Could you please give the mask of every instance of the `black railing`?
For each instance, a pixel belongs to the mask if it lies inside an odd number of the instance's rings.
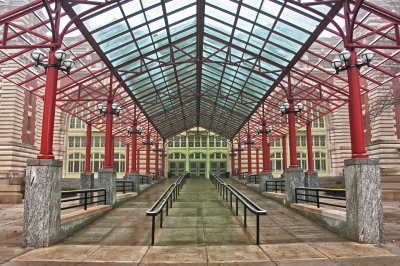
[[[145,184],[149,184],[152,182],[150,182],[152,177],[148,175],[139,175],[140,182],[142,185]]]
[[[130,180],[117,180],[116,183],[116,188],[117,192],[122,192],[123,194],[131,192],[134,192],[134,181]]]
[[[172,208],[172,204],[177,198],[184,183],[185,183],[188,173],[184,173],[179,177],[177,181],[169,186],[160,197],[157,201],[146,213],[147,216],[152,216],[151,244],[154,245],[155,235],[155,228],[156,216],[160,215],[160,228],[162,228],[163,220],[163,212],[164,206],[166,209],[166,216],[168,216],[168,212],[169,208]]]
[[[257,205],[238,190],[234,187],[229,184],[227,184],[215,174],[211,172],[211,182],[214,183],[218,191],[227,202],[228,200],[228,191],[230,195],[230,207],[232,210],[233,204],[233,195],[235,198],[236,204],[235,213],[237,217],[239,213],[239,201],[241,202],[244,208],[244,227],[247,227],[247,209],[251,211],[252,213],[256,215],[256,243],[258,246],[260,242],[259,237],[259,215],[266,215],[268,212]]]
[[[305,202],[316,203],[318,208],[322,205],[326,205],[336,207],[342,208],[346,208],[346,201],[346,197],[341,195],[345,195],[345,189],[333,189],[311,188],[297,188],[296,187],[295,192],[296,204],[299,201]],[[321,201],[321,199],[331,199],[337,201],[344,201],[345,205],[335,204],[337,203],[331,202]]]
[[[251,174],[247,176],[247,182],[250,183],[258,184],[260,181],[259,175],[253,174]]]
[[[61,203],[77,201],[77,203],[69,206],[63,207],[60,209],[62,210],[81,207],[83,206],[85,211],[86,210],[88,205],[92,205],[98,203],[104,203],[105,206],[106,204],[106,189],[87,189],[85,190],[80,190],[62,191],[61,194],[62,198]],[[93,193],[97,192],[96,195]],[[76,195],[79,194],[79,196]]]
[[[266,181],[266,192],[273,192],[278,193],[278,190],[280,193],[284,193],[285,191],[285,180],[268,180],[270,181]]]

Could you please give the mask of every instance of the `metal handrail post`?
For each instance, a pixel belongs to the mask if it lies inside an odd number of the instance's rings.
[[[245,204],[244,207],[244,227],[247,227],[247,209]]]

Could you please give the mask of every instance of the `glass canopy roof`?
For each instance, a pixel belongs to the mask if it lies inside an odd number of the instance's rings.
[[[104,103],[112,93],[113,101],[123,108],[120,116],[114,120],[113,135],[126,143],[131,142],[126,130],[136,116],[143,129],[155,139],[160,136],[164,139],[194,127],[203,127],[227,138],[242,138],[250,132],[258,144],[256,130],[262,117],[275,128],[269,136],[269,142],[287,133],[287,118],[279,113],[278,106],[286,101],[289,87],[296,103],[301,101],[305,107],[302,115],[297,116],[296,126],[301,127],[308,121],[313,121],[348,103],[348,87],[346,74],[336,75],[331,66],[332,61],[344,47],[343,38],[345,15],[343,5],[345,1],[293,0],[134,0],[84,1],[80,0],[50,1],[35,0],[19,7],[0,2],[0,10],[5,10],[0,16],[0,77],[3,81],[43,99],[46,75],[43,69],[35,68],[30,56],[32,49],[39,49],[46,55],[58,37],[62,38],[59,45],[76,64],[69,75],[58,72],[57,106],[66,112],[104,131],[105,118],[96,111],[97,103]],[[391,1],[384,1],[378,6],[367,0],[363,0],[354,22],[353,46],[359,54],[370,48],[376,55],[371,66],[360,70],[363,93],[400,81],[400,49],[399,40],[400,16]],[[60,34],[54,34],[55,8],[60,8],[61,20]],[[350,9],[354,9],[357,1],[349,1]]]
[[[302,47],[317,36],[316,31],[324,18],[319,14],[285,1],[264,1],[260,0],[232,1],[227,0],[185,1],[139,0],[135,1],[120,1],[82,19],[85,29],[93,38],[124,83],[162,135],[168,137],[179,132],[198,126],[213,130],[227,137],[233,136],[265,96],[269,94],[278,80],[282,78],[287,69],[303,51]],[[79,15],[87,9],[87,5],[78,4],[73,6],[73,12],[69,12],[70,16]],[[318,6],[318,12],[325,15],[332,10],[332,5]]]

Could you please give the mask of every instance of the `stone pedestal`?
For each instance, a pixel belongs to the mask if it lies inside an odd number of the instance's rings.
[[[139,181],[139,173],[135,172],[136,173],[130,173],[126,176],[126,180],[133,181],[134,181],[134,192],[138,192],[138,193],[140,192]]]
[[[284,204],[289,207],[291,203],[295,203],[296,199],[295,194],[295,188],[298,187],[304,187],[304,172],[302,168],[298,167],[299,168],[289,168],[286,170],[285,177],[285,191]]]
[[[261,172],[260,174],[260,178],[259,189],[261,193],[264,192],[266,192],[266,181],[272,181],[273,179],[272,172]]]
[[[384,243],[383,228],[383,214],[381,194],[381,185],[379,163],[377,159],[362,158],[345,160],[345,166],[344,173],[346,188],[346,199],[347,229],[346,227],[347,236],[352,240],[362,243],[368,243],[377,244]]]
[[[58,235],[60,228],[61,189],[62,161],[58,160],[44,159],[30,159],[27,163],[25,190],[24,217],[23,225],[22,246],[29,247],[40,248],[50,246],[58,241]]]
[[[84,190],[87,189],[94,189],[94,174],[90,172],[83,172],[85,173],[81,173],[80,180],[80,189]],[[89,198],[91,199],[88,199],[88,203],[92,203],[93,202],[93,198]],[[88,193],[88,197],[92,197],[93,195],[93,193]],[[84,202],[83,198],[80,203],[83,204]]]
[[[318,172],[314,171],[307,171],[306,173],[305,171],[304,182],[304,187],[311,188],[319,188]],[[312,196],[316,196],[316,192],[309,192],[311,191],[304,193],[307,194],[306,198],[307,200],[316,201],[316,198]]]
[[[104,168],[99,170],[98,172],[99,188],[105,188],[106,190],[106,204],[110,205],[114,205],[116,201],[116,170],[112,168]]]

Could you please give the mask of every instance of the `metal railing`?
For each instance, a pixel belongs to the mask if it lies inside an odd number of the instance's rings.
[[[139,175],[140,182],[142,185],[144,184],[148,184],[152,183],[150,181],[152,177],[147,175]]]
[[[244,227],[247,227],[247,210],[249,210],[256,215],[256,243],[258,246],[260,242],[259,237],[259,215],[267,215],[267,210],[263,209],[256,204],[234,187],[229,184],[227,184],[215,174],[211,172],[211,182],[214,183],[218,191],[227,202],[228,200],[228,191],[230,195],[230,207],[232,210],[233,204],[233,195],[235,198],[236,204],[235,213],[237,217],[239,213],[239,201],[241,202],[244,208]]]
[[[147,216],[152,216],[151,245],[154,245],[155,235],[155,228],[156,216],[160,215],[160,228],[162,228],[163,220],[163,212],[164,206],[166,209],[166,216],[168,216],[168,212],[169,208],[172,208],[172,204],[177,198],[184,183],[185,183],[188,173],[184,173],[179,177],[177,181],[169,186],[160,197],[157,201],[146,213]]]
[[[260,181],[259,175],[253,174],[251,174],[247,176],[247,180],[249,184],[250,183],[258,184]]]
[[[274,180],[270,181],[266,181],[266,192],[273,192],[278,193],[278,190],[280,193],[284,193],[285,191],[285,180]]]
[[[318,208],[320,208],[320,205],[325,205],[342,208],[346,208],[346,204],[345,205],[340,205],[333,202],[320,201],[322,200],[320,199],[331,199],[337,201],[342,201],[346,202],[346,197],[338,196],[329,196],[329,194],[345,193],[346,189],[332,189],[312,188],[295,188],[295,195],[296,203],[298,203],[298,201],[316,203]],[[321,192],[323,193],[321,196]]]
[[[65,198],[61,199],[61,203],[77,201],[79,203],[64,207],[60,208],[62,210],[81,207],[83,206],[85,211],[86,209],[87,211],[87,206],[90,205],[98,203],[104,203],[105,206],[106,204],[106,189],[88,189],[84,190],[80,190],[62,191],[60,196],[68,198]],[[96,195],[93,193],[97,192]],[[75,195],[79,194],[79,196]],[[67,196],[70,195],[70,197]],[[95,201],[93,200],[96,199]]]
[[[116,182],[116,186],[117,192],[122,192],[124,194],[130,192],[134,192],[134,181],[130,180],[117,180]]]

